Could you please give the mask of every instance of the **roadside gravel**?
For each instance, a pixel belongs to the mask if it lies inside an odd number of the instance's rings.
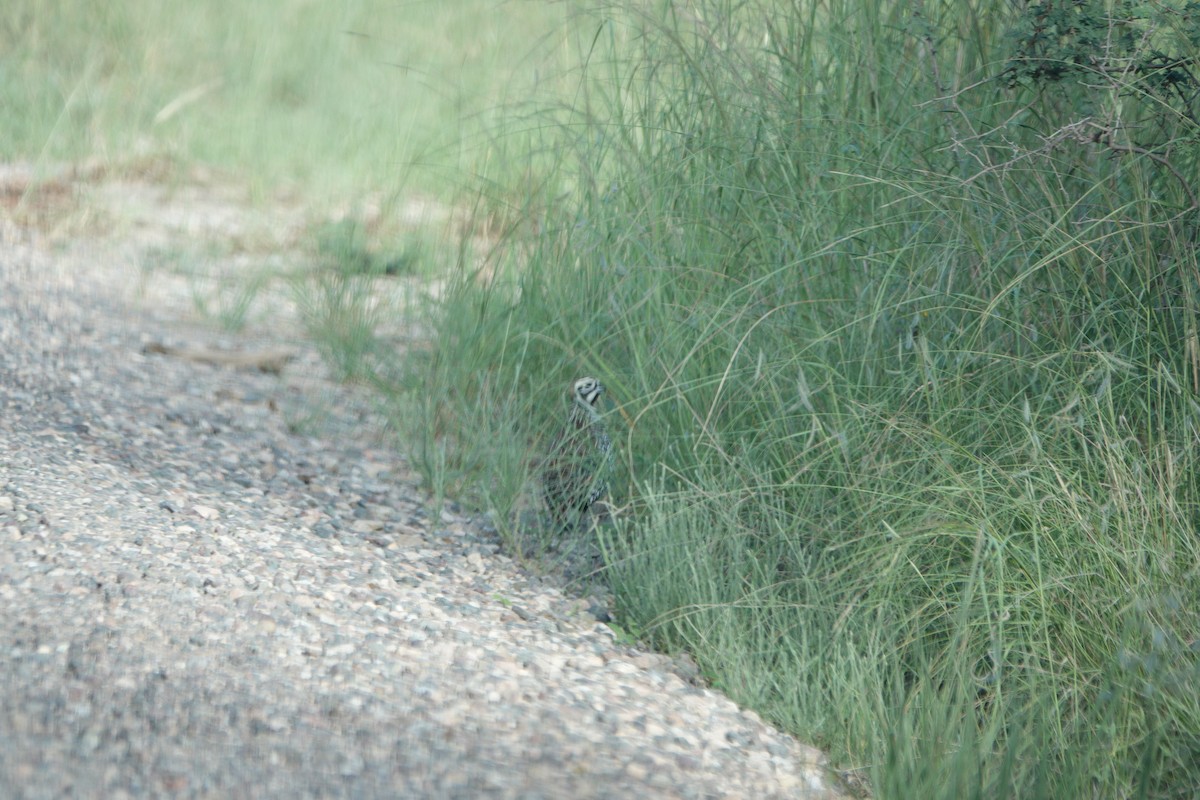
[[[147,341],[199,337],[122,301],[112,281],[137,269],[115,249],[67,254],[33,246],[8,230],[0,247],[0,794],[14,798],[167,796],[184,797],[822,798],[839,796],[822,755],[771,728],[718,693],[684,682],[665,657],[624,647],[587,611],[588,605],[514,566],[482,525],[448,510],[431,519],[417,478],[380,438],[368,399],[329,383],[319,390],[326,412],[308,433],[296,433],[294,407],[312,400],[320,359],[305,346],[280,376],[143,353]]]

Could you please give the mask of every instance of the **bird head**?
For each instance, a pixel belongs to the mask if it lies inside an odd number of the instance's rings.
[[[600,397],[605,391],[603,385],[596,379],[592,377],[584,377],[575,381],[573,385],[573,395],[574,401],[586,409],[595,409]]]

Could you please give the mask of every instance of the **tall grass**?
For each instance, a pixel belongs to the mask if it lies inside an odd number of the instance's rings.
[[[314,204],[325,198],[341,204],[367,194],[419,191],[449,200],[473,183],[469,175],[492,162],[489,133],[519,99],[556,95],[565,87],[554,79],[564,73],[563,6],[517,0],[423,0],[393,4],[364,0],[328,3],[286,0],[258,3],[131,0],[119,3],[8,1],[0,9],[0,158],[38,159],[48,163],[96,158],[118,166],[151,153],[224,168],[266,194],[286,184]]]
[[[1173,164],[1194,165],[1199,130],[1130,78],[1108,94],[1086,84],[1010,89],[1002,81],[1019,9],[1007,3],[702,0],[617,6],[595,14],[578,102],[549,115],[543,145],[562,159],[543,196],[529,198],[540,215],[508,249],[513,263],[482,273],[470,258],[439,312],[437,349],[412,367],[422,447],[461,479],[462,491],[505,515],[537,495],[530,469],[562,409],[557,396],[577,373],[597,374],[620,408],[609,417],[622,458],[614,498],[625,509],[603,542],[623,621],[666,649],[687,648],[718,687],[866,775],[882,797],[1193,797],[1200,788],[1200,441],[1200,348],[1197,338],[1196,212],[1188,185],[1165,167],[1161,149],[1107,147],[1070,127],[1119,103],[1129,119],[1168,115]]]

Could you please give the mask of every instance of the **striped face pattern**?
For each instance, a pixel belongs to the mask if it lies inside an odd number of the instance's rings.
[[[578,380],[574,383],[574,401],[583,407],[595,409],[598,401],[601,396],[605,391],[603,386],[597,379],[590,377],[585,377]]]

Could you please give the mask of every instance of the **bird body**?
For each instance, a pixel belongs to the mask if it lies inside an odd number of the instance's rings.
[[[543,468],[543,481],[548,509],[557,522],[564,524],[571,522],[573,518],[588,511],[607,491],[607,480],[612,444],[598,406],[599,400],[606,390],[596,378],[584,377],[575,381],[571,390],[571,402],[565,425],[556,438]]]

